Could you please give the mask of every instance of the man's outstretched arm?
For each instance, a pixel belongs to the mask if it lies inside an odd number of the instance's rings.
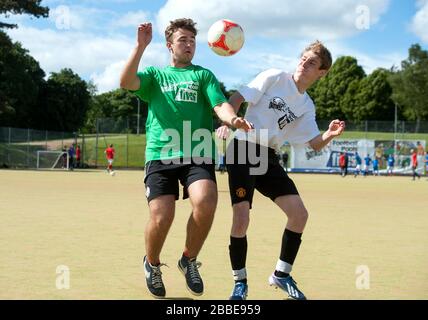
[[[133,50],[120,77],[120,87],[124,89],[131,90],[138,90],[140,87],[140,80],[137,74],[139,64],[143,54],[146,48],[152,40],[152,27],[151,23],[144,23],[139,25],[137,35],[137,45]]]

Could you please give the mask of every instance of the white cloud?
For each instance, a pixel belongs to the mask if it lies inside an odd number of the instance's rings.
[[[73,6],[67,5],[58,5],[58,6],[50,8],[49,19],[58,30],[68,30],[91,31],[97,30],[98,31],[105,31],[108,22],[117,18],[117,13],[113,11],[105,9],[101,9],[93,7],[89,7],[74,5]]]
[[[118,19],[114,21],[113,20],[112,26],[117,27],[133,27],[136,29],[139,24],[147,21],[151,20],[151,15],[149,12],[143,11],[137,11],[135,12],[129,12]]]
[[[51,72],[57,72],[64,68],[70,68],[84,78],[88,80],[91,77],[99,87],[99,91],[117,88],[117,84],[120,73],[117,68],[122,62],[128,58],[135,43],[134,39],[129,38],[118,35],[98,35],[90,33],[85,33],[73,31],[66,31],[46,29],[40,29],[24,27],[18,29],[7,31],[13,40],[21,42],[25,48],[29,50],[31,55],[39,62],[43,70],[48,74]],[[168,62],[168,54],[163,44],[152,43],[144,54],[142,61],[142,66],[153,65],[159,66],[164,65]],[[119,72],[114,76],[113,71]]]
[[[291,0],[212,0],[208,1],[190,0],[185,2],[178,0],[168,0],[166,4],[161,8],[157,16],[159,32],[163,32],[170,20],[182,17],[191,17],[197,22],[197,26],[203,39],[209,26],[218,19],[227,18],[234,20],[242,26],[247,36],[266,36],[280,39],[287,38],[310,38],[335,39],[359,33],[364,30],[357,28],[356,24],[361,18],[362,13],[356,10],[364,5],[368,10],[369,27],[378,22],[381,15],[387,10],[390,0],[344,0],[340,1],[332,0],[303,0],[299,1]]]
[[[411,26],[411,30],[426,44],[428,44],[428,1],[426,0],[418,0],[417,4],[419,8],[412,20]]]
[[[106,67],[103,71],[99,73],[95,72],[96,73],[91,74],[90,78],[97,87],[97,93],[101,93],[113,90],[119,87],[119,77],[127,61],[123,60],[112,64]]]
[[[119,88],[119,78],[122,71],[126,63],[126,60],[122,60],[117,62],[114,62],[107,66],[100,72],[95,72],[90,75],[90,79],[96,84],[98,92],[101,93],[105,92]],[[147,50],[144,54],[142,61],[140,65],[140,70],[145,67],[153,65],[158,66],[165,66],[168,62],[168,58],[167,54],[159,54],[159,50],[165,50],[163,44],[151,44],[147,49]]]

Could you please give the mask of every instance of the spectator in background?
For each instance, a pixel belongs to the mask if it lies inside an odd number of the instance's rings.
[[[377,157],[375,157],[373,161],[373,174],[374,176],[379,175],[379,161]]]
[[[361,171],[361,168],[362,160],[359,154],[357,153],[359,152],[355,152],[355,156],[356,166],[354,173],[354,177],[358,177],[356,176],[359,175]]]
[[[417,176],[419,180],[420,179],[420,175],[417,173],[417,169],[418,163],[417,154],[416,150],[412,149],[411,150],[411,163],[413,175],[413,182]]]
[[[347,152],[344,152],[345,158],[345,176],[347,175],[348,171],[349,160],[349,156],[348,156]]]
[[[69,160],[69,170],[73,170],[74,169],[74,165],[75,149],[73,144],[71,145],[70,146],[68,150]]]
[[[79,168],[80,168],[81,152],[80,145],[77,145],[76,148],[76,167]]]
[[[369,155],[368,153],[367,155],[364,159],[365,163],[364,164],[364,171],[363,175],[364,177],[367,176],[368,172],[369,172],[369,168],[372,162],[372,160]]]
[[[424,161],[425,165],[425,173],[428,177],[428,151],[426,152],[425,153],[425,157]]]
[[[62,169],[64,169],[68,168],[67,164],[68,160],[68,156],[67,156],[68,154],[67,145],[64,145],[62,149],[63,154],[62,155],[62,159],[63,163],[62,165]]]
[[[219,152],[219,156],[218,169],[222,175],[225,172],[226,168],[226,163],[225,159],[226,157],[224,153],[225,152]]]
[[[346,164],[346,154],[343,152],[341,152],[339,158],[339,165],[341,172],[341,176],[344,177],[345,177],[347,173]]]
[[[375,155],[374,159],[377,159],[378,161],[378,166],[382,167],[383,166],[383,162],[384,148],[382,143],[378,145],[375,150]]]
[[[287,152],[285,152],[287,151],[283,152],[281,156],[282,164],[282,165],[285,169],[285,171],[288,171],[288,160],[289,156]]]
[[[392,176],[394,167],[395,161],[393,154],[391,154],[388,156],[387,163],[387,175]]]

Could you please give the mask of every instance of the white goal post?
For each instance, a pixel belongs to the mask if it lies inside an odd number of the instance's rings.
[[[52,151],[38,150],[37,153],[37,169],[60,170],[68,170],[69,168],[70,161],[68,153],[63,151]]]

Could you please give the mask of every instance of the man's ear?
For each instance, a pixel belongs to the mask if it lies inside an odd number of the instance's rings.
[[[325,76],[328,72],[330,70],[321,69],[323,70],[319,70],[319,75],[318,79],[320,79]]]
[[[168,49],[169,52],[173,53],[172,44],[171,42],[167,42],[166,45]]]

